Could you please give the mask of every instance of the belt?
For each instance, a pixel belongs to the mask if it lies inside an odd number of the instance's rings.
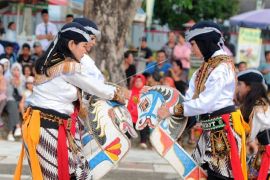
[[[58,129],[59,125],[61,125],[63,124],[63,120],[66,120],[70,118],[70,116],[66,115],[50,109],[48,109],[37,107],[31,106],[31,108],[35,110],[39,110],[40,112],[40,120],[41,118],[40,126],[44,128],[47,128]]]
[[[231,113],[235,111],[236,109],[234,105],[230,106],[229,106],[218,110],[211,113],[209,113],[203,114],[199,116],[199,120],[205,120],[214,118],[218,116],[222,116],[220,115]]]
[[[257,138],[260,144],[262,145],[266,145],[270,144],[270,129],[268,129],[263,131],[259,133],[258,132]]]
[[[223,129],[223,128],[225,125],[221,116],[218,116],[218,117],[206,120],[201,120],[203,130],[218,130]]]

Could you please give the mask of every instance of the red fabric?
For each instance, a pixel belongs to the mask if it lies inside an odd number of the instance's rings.
[[[139,100],[139,96],[140,92],[144,85],[145,85],[146,81],[145,77],[142,75],[137,75],[133,78],[132,82],[131,91],[131,97],[128,103],[128,106],[127,107],[131,115],[133,123],[136,123],[138,118],[137,103],[133,101],[135,100],[133,99],[135,99]],[[139,87],[135,87],[135,83],[137,78],[140,78],[142,80],[143,84],[142,86],[138,88]]]
[[[230,150],[231,160],[231,164],[233,176],[235,180],[243,180],[244,178],[241,166],[240,156],[239,158],[237,146],[234,135],[233,136],[232,128],[231,130],[229,119],[230,121],[230,114],[225,114],[221,116],[225,124],[225,129],[228,135],[228,140],[231,148]]]
[[[59,180],[65,180],[70,179],[69,169],[68,154],[67,140],[66,133],[67,124],[67,120],[63,120],[64,125],[59,126],[58,133],[58,139],[57,152],[58,160],[57,158],[58,164],[58,174]],[[76,109],[75,111],[71,116],[72,122],[70,131],[73,137],[74,136],[76,129],[76,125],[75,127],[76,121],[76,119],[78,115],[78,111]]]
[[[266,149],[264,153],[263,154],[262,158],[261,165],[258,177],[257,179],[259,180],[261,179],[265,179],[267,178],[270,162],[270,145],[268,145],[264,147],[266,148]]]

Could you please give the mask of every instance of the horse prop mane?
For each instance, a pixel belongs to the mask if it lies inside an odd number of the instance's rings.
[[[125,106],[112,101],[98,100],[95,102],[90,104],[88,108],[88,116],[85,123],[87,127],[83,136],[82,137],[83,151],[90,167],[90,175],[93,180],[102,178],[105,175],[112,169],[117,166],[120,161],[127,153],[131,149],[130,141],[125,134],[127,132],[133,137],[137,137],[137,134],[133,127],[132,120],[130,114]]]
[[[172,116],[162,120],[157,117],[157,111],[163,104],[168,108],[173,107],[178,104],[182,104],[184,100],[182,95],[175,88],[171,88],[166,86],[154,86],[146,93],[141,95],[139,103],[137,107],[138,109],[138,120],[136,124],[136,129],[141,130],[148,125],[151,129],[150,134],[150,141],[152,145],[158,153],[160,155],[169,162],[179,175],[180,175],[181,179],[206,179],[206,175],[204,171],[200,168],[189,154],[177,143],[177,139],[180,137],[184,130],[187,122],[187,118],[183,116],[179,117]]]

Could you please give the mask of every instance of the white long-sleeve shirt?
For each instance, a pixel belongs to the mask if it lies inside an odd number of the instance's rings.
[[[260,107],[254,107],[257,109],[255,109],[253,117],[250,124],[251,128],[249,139],[250,141],[254,141],[259,132],[261,132],[267,129],[270,129],[270,107],[268,106],[265,112],[262,106],[258,106]]]
[[[100,81],[104,82],[104,77],[100,71],[95,64],[95,62],[90,56],[85,54],[81,60],[80,62],[85,68],[89,76],[91,76],[97,80]]]
[[[96,79],[89,75],[88,71],[83,65],[79,64],[80,70],[74,73],[70,74],[63,74],[45,83],[34,86],[33,93],[29,98],[30,105],[48,109],[52,109],[58,112],[63,113],[69,115],[74,112],[74,107],[72,103],[78,99],[77,92],[77,87],[88,93],[96,95],[96,96],[111,100],[114,96],[115,91],[115,87],[107,85],[100,81],[97,81]]]
[[[195,90],[195,81],[197,72],[194,73],[190,81],[189,88],[186,93],[185,102],[183,102],[184,110],[184,116],[194,116],[203,114],[210,113],[228,106],[234,105],[233,101],[235,88],[236,83],[234,70],[229,65],[225,63],[221,63],[213,70],[206,81],[205,86],[205,90],[200,93],[198,98],[192,100]],[[226,55],[226,52],[222,50],[219,50],[214,53],[212,57],[220,55]]]

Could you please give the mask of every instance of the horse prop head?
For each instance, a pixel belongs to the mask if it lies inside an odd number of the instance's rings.
[[[175,89],[176,88],[171,88],[166,86],[162,86],[158,85],[159,86],[154,86],[150,88],[150,90],[146,93],[141,95],[140,97],[140,101],[137,107],[138,109],[138,120],[136,124],[136,130],[140,130],[144,129],[147,125],[152,129],[154,129],[159,123],[164,128],[175,138],[179,137],[184,129],[185,126],[187,121],[186,117],[178,117],[172,116],[162,120],[157,116],[157,112],[159,108],[163,105],[165,105],[169,108],[174,106],[180,103],[181,104],[184,100],[184,99],[180,92]]]

